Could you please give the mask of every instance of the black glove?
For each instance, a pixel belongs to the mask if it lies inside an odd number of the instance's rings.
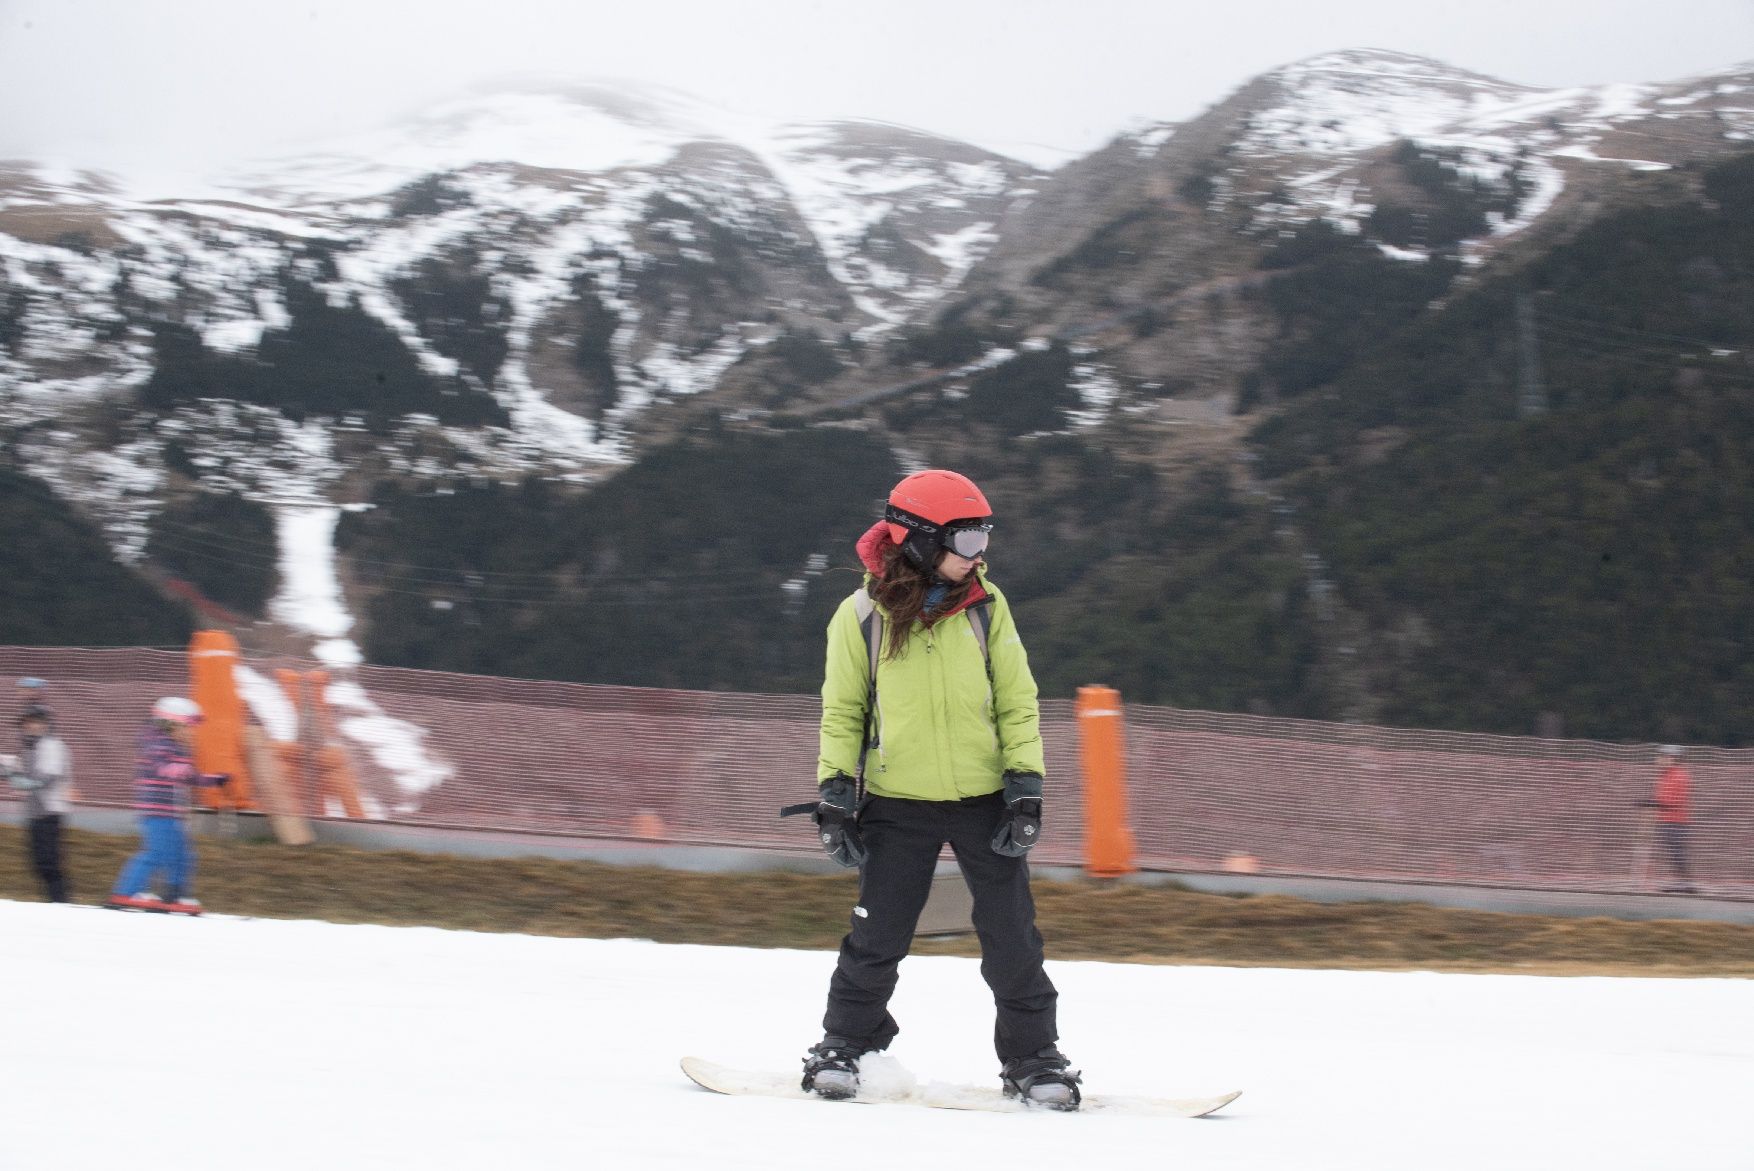
[[[856,785],[854,779],[843,774],[838,774],[820,783],[821,794],[815,816],[821,843],[826,853],[842,867],[855,868],[863,864],[867,855],[856,821],[857,808]]]
[[[1007,857],[1022,857],[1036,844],[1040,835],[1042,809],[1043,777],[1034,773],[1009,771],[1004,774],[1004,796],[1007,812],[991,842],[994,851]]]

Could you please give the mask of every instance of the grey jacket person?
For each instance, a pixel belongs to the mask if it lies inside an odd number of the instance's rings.
[[[26,744],[9,776],[10,786],[24,795],[26,816],[32,819],[52,815],[65,815],[71,811],[71,757],[65,743],[51,731]]]

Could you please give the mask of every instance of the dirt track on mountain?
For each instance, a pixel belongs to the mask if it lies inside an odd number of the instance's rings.
[[[544,859],[477,859],[323,846],[301,848],[202,838],[197,892],[210,911],[243,915],[601,938],[631,937],[678,943],[833,949],[844,931],[857,888],[852,875],[704,874]],[[1100,881],[1037,881],[1038,914],[1051,958],[1162,963],[1534,973],[1561,975],[1754,976],[1754,927],[1693,921],[1631,921],[1504,914],[1385,903],[1322,904],[1279,896],[1229,896]],[[68,836],[67,856],[76,899],[99,902],[135,843],[131,838],[75,832]],[[39,898],[27,867],[20,829],[0,825],[0,899]],[[978,955],[972,935],[918,941],[918,954]]]

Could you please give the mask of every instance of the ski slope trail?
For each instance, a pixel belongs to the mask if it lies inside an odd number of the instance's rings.
[[[792,1071],[818,1030],[831,953],[701,947],[206,916],[196,919],[0,901],[0,1167],[149,1171],[347,1167],[821,1171],[827,1151],[863,1167],[977,1166],[1019,1148],[1039,1167],[1465,1171],[1588,1166],[1593,1171],[1747,1171],[1754,1166],[1754,980],[1573,978],[1212,968],[1049,962],[1061,996],[1062,1043],[1093,1094],[1193,1095],[1232,1085],[1248,1092],[1217,1117],[1194,1120],[1029,1112],[959,1112],[901,1105],[865,1110],[825,1102],[706,1094],[678,1072],[678,1056],[699,1051],[753,1070]],[[982,1084],[994,1078],[990,1001],[973,960],[919,956],[905,962],[894,1008],[903,1030],[889,1057],[922,1081]]]

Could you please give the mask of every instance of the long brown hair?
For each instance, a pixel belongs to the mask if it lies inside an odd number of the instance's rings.
[[[887,612],[886,644],[884,658],[894,660],[903,653],[908,635],[915,621],[921,619],[927,592],[931,583],[930,575],[923,573],[906,558],[899,546],[891,544],[881,550],[883,572],[870,586],[871,597]],[[937,609],[939,613],[953,610],[966,596],[978,576],[972,570],[961,582],[952,584]]]

